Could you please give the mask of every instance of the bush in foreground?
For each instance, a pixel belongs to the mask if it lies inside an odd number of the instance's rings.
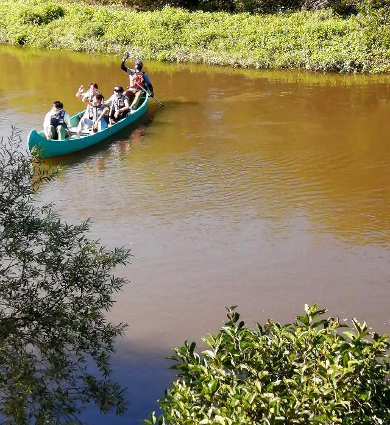
[[[175,365],[179,378],[158,402],[165,414],[156,419],[153,412],[144,424],[222,424],[226,425],[245,424],[360,424],[390,424],[390,369],[387,352],[389,348],[387,335],[380,336],[369,332],[366,324],[353,319],[354,331],[348,330],[341,333],[338,319],[317,319],[326,312],[314,306],[305,306],[306,314],[298,317],[293,324],[282,325],[270,320],[263,326],[257,323],[254,330],[248,329],[233,307],[228,309],[228,321],[216,335],[210,335],[204,340],[210,348],[202,352],[202,356],[195,352],[195,343],[176,348]]]
[[[88,403],[95,403],[103,413],[113,410],[117,413],[123,413],[125,406],[123,391],[119,384],[110,378],[109,354],[114,350],[114,341],[124,330],[124,324],[113,325],[105,320],[105,313],[113,305],[113,295],[121,288],[125,281],[110,274],[115,266],[126,263],[129,253],[126,249],[108,250],[86,236],[88,221],[78,225],[68,225],[59,219],[51,205],[38,206],[35,201],[36,190],[40,183],[50,179],[49,175],[32,166],[30,158],[17,147],[17,136],[14,132],[9,139],[0,141],[0,416],[3,424],[59,424],[77,421],[77,416]]]

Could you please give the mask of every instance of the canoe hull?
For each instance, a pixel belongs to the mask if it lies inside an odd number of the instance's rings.
[[[73,139],[57,140],[48,140],[46,139],[43,131],[38,132],[34,129],[30,133],[27,140],[27,146],[30,152],[34,152],[41,158],[48,158],[66,155],[86,149],[101,142],[114,135],[134,122],[146,113],[148,105],[148,96],[146,95],[145,99],[136,111],[112,126],[108,128],[88,136]],[[84,113],[82,112],[71,117],[71,125],[77,125],[80,115]]]

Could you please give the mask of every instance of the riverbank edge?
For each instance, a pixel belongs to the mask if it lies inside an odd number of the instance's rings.
[[[351,73],[390,73],[390,26],[371,16],[358,15],[343,19],[326,10],[318,12],[297,12],[286,14],[266,15],[190,12],[181,9],[166,7],[160,11],[146,12],[137,12],[118,5],[110,6],[55,2],[48,0],[0,0],[0,43],[18,44],[47,49],[58,49],[121,55],[127,50],[133,58],[175,62],[189,62],[245,68],[299,69]]]

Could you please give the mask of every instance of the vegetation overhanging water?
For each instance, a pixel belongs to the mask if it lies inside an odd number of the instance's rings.
[[[138,12],[120,5],[90,5],[83,3],[54,2],[49,0],[0,0],[0,42],[43,48],[117,54],[129,51],[132,56],[163,61],[195,62],[238,67],[265,68],[301,68],[317,71],[358,72],[376,73],[390,71],[390,28],[385,18],[361,13],[343,18],[328,9],[315,12],[303,11],[271,15],[230,14],[223,12],[190,12],[177,8],[166,7],[160,11]]]

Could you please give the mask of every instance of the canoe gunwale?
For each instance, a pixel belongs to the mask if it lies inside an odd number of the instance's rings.
[[[95,145],[107,139],[128,126],[134,122],[146,113],[148,104],[148,95],[146,95],[143,101],[135,112],[129,115],[111,126],[96,133],[78,138],[69,138],[62,140],[47,140],[43,131],[38,132],[34,129],[30,131],[27,140],[27,146],[30,152],[34,152],[39,158],[50,158],[74,153]],[[85,111],[81,111],[71,116],[71,122],[80,117]]]

